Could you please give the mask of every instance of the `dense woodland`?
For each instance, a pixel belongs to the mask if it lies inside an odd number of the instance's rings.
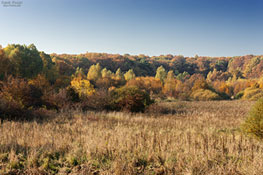
[[[166,55],[154,56],[121,54],[93,53],[88,53],[78,55],[60,54],[48,54],[37,50],[36,46],[32,44],[28,46],[15,44],[11,44],[4,48],[0,48],[0,112],[6,116],[16,116],[16,112],[19,114],[26,109],[59,109],[67,107],[79,106],[84,109],[101,110],[126,110],[134,112],[143,112],[148,105],[159,99],[198,100],[248,99],[249,100],[256,100],[263,95],[263,80],[261,76],[263,69],[263,56],[248,55],[244,56],[228,57],[205,57],[196,55],[195,57],[185,57],[181,55]]]

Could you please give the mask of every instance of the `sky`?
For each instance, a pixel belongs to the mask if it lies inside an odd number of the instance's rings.
[[[263,55],[263,0],[10,0],[0,0],[0,44],[5,47],[9,44],[35,44],[38,49],[47,53],[61,53],[76,54],[90,52],[97,52],[127,54],[144,54],[149,56],[167,54],[190,56],[198,55],[201,56],[235,56],[251,54],[258,55]],[[7,7],[3,4],[14,1],[20,3],[20,7]]]

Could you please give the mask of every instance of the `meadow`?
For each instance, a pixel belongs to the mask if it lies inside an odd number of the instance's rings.
[[[53,113],[55,117],[42,122],[34,121],[23,122],[13,121],[4,121],[0,128],[0,174],[7,175],[15,174],[24,175],[69,174],[73,175],[98,174],[167,174],[198,175],[209,174],[232,175],[236,174],[241,175],[263,174],[263,147],[262,143],[243,134],[239,129],[240,125],[244,120],[254,102],[237,100],[236,101],[178,102],[162,102],[158,104],[171,112],[163,114],[157,112],[149,113],[99,112],[82,112],[78,110],[70,111],[65,110],[59,113]]]

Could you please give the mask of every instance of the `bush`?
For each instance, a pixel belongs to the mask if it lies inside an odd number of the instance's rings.
[[[206,89],[197,89],[199,90],[194,90],[196,91],[192,92],[191,97],[195,100],[205,101],[212,100],[218,100],[222,98],[216,93],[210,90]]]
[[[67,100],[69,100],[73,102],[80,102],[80,98],[78,93],[74,90],[75,89],[70,86],[66,88],[66,96]]]
[[[107,91],[103,89],[99,89],[91,95],[86,97],[82,99],[81,106],[83,110],[93,110],[100,111],[107,110],[111,110],[110,104],[111,100],[110,95]]]
[[[55,90],[54,90],[48,93],[49,94],[44,94],[43,99],[45,102],[45,107],[48,109],[63,110],[68,109],[72,109],[76,108],[76,105],[80,102],[80,98],[78,94],[73,88],[69,86],[70,87],[59,89],[57,93]]]
[[[43,108],[36,109],[26,108],[22,108],[20,104],[19,104],[15,101],[9,101],[3,98],[0,98],[0,119],[3,120],[17,120],[21,121],[28,120],[26,121],[33,120],[38,120],[38,121],[49,118],[49,117],[54,116],[49,114],[53,114],[52,111],[49,111]]]
[[[25,109],[30,108],[34,108],[41,107],[43,103],[42,99],[41,98],[43,94],[41,90],[35,86],[28,83],[26,80],[9,77],[7,81],[8,82],[3,82],[1,83],[0,94],[0,98],[4,99],[9,102],[16,103],[21,108]]]
[[[43,94],[40,88],[37,87],[29,83],[26,80],[22,79],[15,78],[9,77],[7,81],[5,82],[0,82],[0,118],[2,119],[23,120],[27,120],[44,118],[46,115],[46,111],[42,110],[38,110],[43,107],[46,103],[42,98]],[[37,111],[42,111],[40,112],[35,112]]]
[[[19,104],[14,101],[9,101],[5,99],[0,96],[0,119],[20,119],[26,117],[23,115],[27,114],[27,110],[23,109]]]
[[[241,91],[237,93],[234,98],[237,99],[241,99],[243,97],[244,93],[244,91]]]
[[[246,88],[244,91],[244,93],[242,97],[242,99],[251,100],[257,100],[262,97],[263,97],[263,90],[258,88],[250,87],[251,88]]]
[[[258,100],[252,108],[250,112],[248,117],[247,117],[245,121],[242,125],[241,127],[243,131],[249,135],[250,135],[258,139],[262,140],[263,138],[263,98],[262,98]]]
[[[111,94],[111,108],[114,110],[122,110],[132,112],[144,112],[145,108],[153,102],[150,98],[149,94],[145,91],[141,90],[138,88],[134,86],[125,86],[120,88],[119,88],[112,91]]]

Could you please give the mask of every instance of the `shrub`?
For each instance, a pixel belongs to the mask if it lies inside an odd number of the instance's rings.
[[[145,108],[153,102],[150,98],[149,94],[145,91],[141,90],[138,88],[134,86],[125,86],[120,88],[119,88],[112,91],[111,94],[111,108],[114,110],[121,110],[133,112],[144,112]]]
[[[242,99],[251,100],[257,100],[262,97],[263,97],[263,90],[258,88],[250,87],[251,88],[246,88],[244,91],[244,96],[243,94]]]
[[[70,87],[65,88],[61,88],[58,92],[54,91],[54,90],[49,93],[44,95],[43,98],[45,102],[45,105],[47,109],[52,109],[61,110],[73,108],[75,107],[74,104],[80,101],[79,95],[78,94],[74,89],[69,86]]]
[[[241,99],[243,97],[244,93],[244,91],[241,91],[237,93],[234,98],[237,99]]]
[[[98,90],[91,95],[86,97],[82,99],[81,106],[83,110],[94,110],[98,111],[109,110],[111,109],[110,104],[111,100],[110,98],[110,94],[105,89],[102,89]]]
[[[212,100],[218,100],[222,98],[216,93],[210,90],[206,89],[198,89],[191,93],[191,97],[195,100],[205,101]]]
[[[10,119],[10,118],[14,119],[18,119],[26,117],[23,115],[27,113],[27,111],[22,108],[21,105],[20,105],[14,101],[9,101],[5,99],[0,96],[0,119]]]
[[[26,80],[22,79],[15,78],[9,77],[7,81],[5,82],[0,82],[0,118],[3,119],[22,120],[41,119],[46,117],[47,111],[43,110],[38,110],[41,108],[46,105],[46,103],[42,98],[43,94],[40,88],[37,87],[29,83]]]
[[[15,101],[9,101],[3,98],[0,98],[0,119],[3,120],[21,120],[19,121],[28,120],[41,120],[46,119],[49,117],[53,116],[53,115],[52,111],[49,111],[43,108],[36,109],[26,108],[22,108],[20,104]]]
[[[67,99],[73,102],[79,102],[80,100],[79,94],[73,89],[75,88],[73,88],[70,86],[66,88],[66,95]]]
[[[0,92],[0,96],[3,100],[4,99],[9,102],[15,103],[22,108],[26,109],[27,108],[34,108],[41,107],[43,103],[42,99],[41,98],[43,94],[41,90],[35,86],[28,83],[26,80],[9,77],[7,81],[8,82],[2,82],[1,85]]]
[[[245,121],[242,125],[241,127],[243,131],[249,135],[250,135],[261,140],[263,139],[263,98],[262,98],[258,100],[252,108],[250,112],[248,117],[247,117]]]

